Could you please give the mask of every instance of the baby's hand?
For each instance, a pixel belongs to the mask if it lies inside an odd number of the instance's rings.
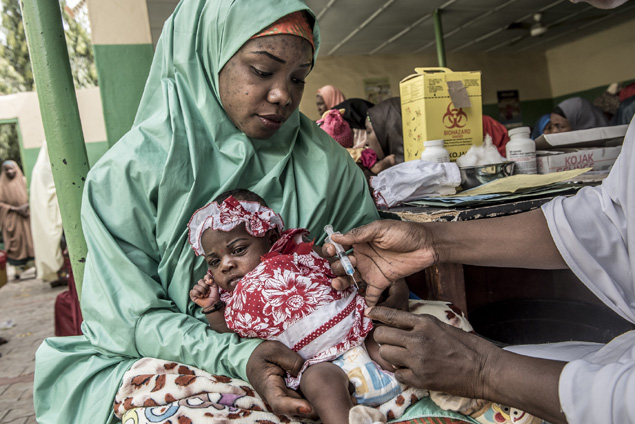
[[[198,280],[197,284],[190,290],[190,299],[199,306],[205,308],[212,305],[220,299],[219,288],[207,274],[203,279]]]

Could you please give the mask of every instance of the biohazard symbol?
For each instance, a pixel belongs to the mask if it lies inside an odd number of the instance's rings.
[[[455,128],[463,128],[467,123],[468,117],[466,113],[460,108],[455,108],[452,102],[449,102],[447,110],[443,117],[443,122],[446,128],[450,129]]]

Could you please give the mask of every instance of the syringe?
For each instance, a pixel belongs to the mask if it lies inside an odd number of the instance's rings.
[[[350,276],[353,280],[355,287],[359,289],[358,285],[354,277],[354,269],[345,251],[341,245],[333,241],[331,237],[334,233],[332,225],[325,225],[324,230],[327,234],[326,242],[333,244],[336,250],[336,255],[339,259],[344,269],[346,274]]]

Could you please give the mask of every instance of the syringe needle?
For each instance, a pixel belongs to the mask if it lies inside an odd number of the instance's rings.
[[[331,240],[331,236],[334,234],[333,229],[331,225],[327,225],[323,228],[327,234],[326,241],[334,246],[336,250],[336,255],[340,260],[340,262],[344,268],[346,274],[350,276],[353,280],[355,286],[359,291],[359,287],[354,277],[354,269],[349,259],[341,245]]]
[[[353,275],[351,275],[351,277],[353,280],[355,286],[359,291],[359,287],[358,284],[355,279]]]

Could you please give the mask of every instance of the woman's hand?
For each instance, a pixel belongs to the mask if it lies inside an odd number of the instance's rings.
[[[210,276],[206,274],[203,279],[198,280],[197,284],[191,289],[189,294],[192,301],[202,308],[208,307],[220,300],[219,288],[218,287]]]
[[[287,370],[294,375],[298,374],[302,367],[304,360],[296,353],[277,341],[264,341],[254,351],[247,362],[247,375],[249,381],[257,392],[268,404],[276,414],[280,414],[313,418],[317,417],[308,401],[302,398],[297,392],[286,387],[284,379]]]
[[[407,385],[472,398],[484,399],[485,377],[489,375],[489,365],[495,362],[501,350],[487,341],[475,335],[448,325],[429,315],[417,315],[383,307],[372,307],[365,312],[368,317],[386,324],[377,327],[374,332],[374,340],[381,345],[379,352],[382,358],[388,361],[398,368],[395,372],[397,380]]]
[[[396,281],[434,264],[437,260],[437,255],[433,246],[432,236],[422,224],[392,220],[379,220],[367,225],[356,228],[343,235],[334,234],[332,240],[345,246],[353,246],[354,252],[351,262],[359,269],[363,278],[368,284],[366,291],[366,300],[369,306],[376,304],[382,292]],[[343,289],[350,285],[348,281],[340,277],[334,280],[333,285],[336,289]],[[332,256],[336,253],[333,244],[325,243],[324,248],[326,254]],[[340,263],[333,263],[333,268],[338,275],[343,275],[340,271],[341,267]]]

